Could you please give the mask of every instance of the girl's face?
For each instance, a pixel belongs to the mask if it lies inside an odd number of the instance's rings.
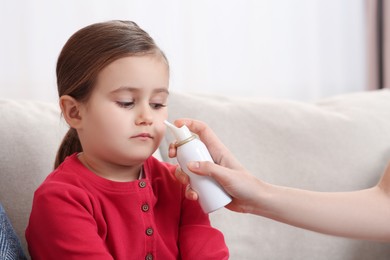
[[[157,55],[147,55],[143,56],[134,56],[121,58],[111,63],[100,72],[92,94],[87,102],[81,106],[82,127],[78,131],[84,153],[95,160],[105,161],[115,165],[130,166],[142,164],[158,147],[165,133],[165,126],[163,122],[167,117],[167,106],[169,78],[168,66],[163,58]]]

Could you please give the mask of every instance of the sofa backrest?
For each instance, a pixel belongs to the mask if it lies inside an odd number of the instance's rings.
[[[324,100],[314,103],[309,103],[263,98],[240,98],[171,92],[169,104],[169,121],[182,117],[190,117],[205,121],[210,125],[226,145],[252,173],[266,181],[274,184],[323,191],[344,191],[370,187],[377,182],[390,158],[390,90],[377,91],[349,94]],[[67,129],[67,125],[63,122],[57,104],[32,101],[0,100],[0,199],[26,250],[24,233],[27,223],[34,191],[52,170],[56,151]],[[337,238],[299,229],[259,217],[236,213],[222,209],[211,214],[212,223],[223,232],[231,253],[231,259],[387,259],[390,255],[390,248],[389,244]],[[163,160],[175,162],[167,158],[167,148],[173,137],[168,132],[160,147]]]
[[[57,104],[33,101],[24,101],[8,100],[2,99],[0,102],[0,144],[1,148],[0,157],[0,201],[3,205],[19,237],[26,252],[27,252],[26,244],[24,234],[31,208],[33,194],[35,190],[49,173],[53,170],[55,156],[58,146],[67,128],[62,120]]]

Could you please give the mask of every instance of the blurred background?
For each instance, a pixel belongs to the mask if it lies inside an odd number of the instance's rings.
[[[73,0],[61,1],[39,0],[20,0],[10,1],[0,0],[0,98],[58,101],[55,74],[56,59],[62,47],[70,36],[79,29],[92,23],[114,19],[133,20],[151,35],[167,55],[171,68],[171,91],[205,92],[226,95],[283,98],[307,101],[345,93],[385,87],[384,21],[384,0],[190,0],[186,1],[176,0]]]

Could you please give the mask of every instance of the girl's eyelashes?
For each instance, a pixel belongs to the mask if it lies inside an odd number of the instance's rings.
[[[163,108],[167,106],[166,104],[158,103],[150,103],[151,108],[158,110],[159,109]]]
[[[134,108],[135,104],[135,102],[133,101],[116,101],[116,103],[119,107],[127,109],[131,109]],[[157,110],[166,107],[167,105],[163,103],[149,103],[149,104],[151,108]]]
[[[135,103],[134,101],[116,101],[116,104],[120,107],[130,109],[134,107]]]

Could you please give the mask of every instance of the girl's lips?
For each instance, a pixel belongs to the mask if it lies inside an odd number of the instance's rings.
[[[149,138],[153,139],[153,137],[148,133],[142,133],[135,135],[130,138]]]

